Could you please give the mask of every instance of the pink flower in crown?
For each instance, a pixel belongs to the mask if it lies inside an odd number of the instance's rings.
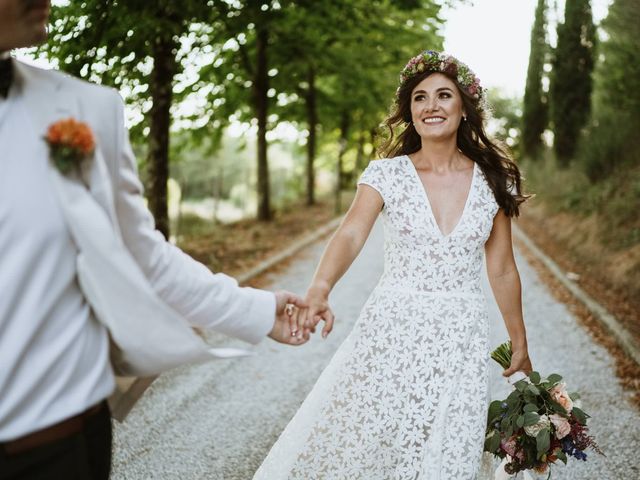
[[[478,86],[475,84],[473,84],[468,87],[468,92],[472,95],[476,95],[478,92]]]
[[[443,67],[443,72],[453,76],[457,75],[458,68],[456,63],[451,61],[450,61],[446,63],[444,69]]]

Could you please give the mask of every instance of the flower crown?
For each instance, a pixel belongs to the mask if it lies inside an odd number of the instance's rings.
[[[444,73],[456,79],[459,85],[463,87],[473,98],[479,101],[483,98],[484,91],[480,84],[480,80],[468,66],[454,57],[446,54],[431,50],[427,50],[412,58],[411,58],[400,74],[400,85],[395,95],[398,96],[400,91],[400,87],[409,79],[417,74],[429,71]]]

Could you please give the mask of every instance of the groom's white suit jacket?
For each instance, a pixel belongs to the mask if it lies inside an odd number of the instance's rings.
[[[108,326],[114,341],[127,349],[118,366],[136,375],[152,375],[181,363],[206,359],[210,354],[207,347],[188,325],[202,326],[253,343],[260,341],[273,327],[276,297],[269,292],[248,288],[240,288],[235,280],[223,274],[214,274],[169,243],[155,230],[153,218],[145,206],[135,160],[124,124],[123,102],[115,90],[91,84],[55,71],[43,70],[15,61],[16,77],[39,137],[32,140],[43,144],[42,153],[48,154],[43,138],[50,124],[70,117],[88,124],[96,139],[96,151],[90,165],[81,177],[62,176],[50,163],[51,179],[73,239],[79,251],[77,269],[80,286],[97,317]]]

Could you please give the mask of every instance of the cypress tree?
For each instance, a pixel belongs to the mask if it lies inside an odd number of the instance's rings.
[[[598,48],[600,61],[596,65],[594,73],[593,110],[591,126],[581,145],[580,159],[587,174],[592,181],[596,181],[607,175],[618,165],[636,163],[640,161],[640,139],[637,133],[640,128],[640,37],[637,32],[640,21],[640,4],[635,0],[615,0],[609,9],[608,14],[602,25],[607,37]]]
[[[545,57],[547,53],[546,30],[546,0],[538,0],[535,14],[535,18],[531,33],[530,52],[523,106],[522,127],[522,146],[523,152],[526,156],[535,157],[542,143],[542,135],[547,123],[547,100],[542,83],[544,72]]]
[[[554,150],[560,165],[566,166],[574,155],[581,130],[585,125],[589,117],[592,86],[592,72],[594,65],[595,29],[589,0],[566,0],[565,8],[564,23],[558,25],[557,32],[558,40],[551,74],[550,97],[551,118],[554,132]]]

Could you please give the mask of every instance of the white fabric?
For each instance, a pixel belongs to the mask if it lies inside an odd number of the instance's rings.
[[[14,91],[1,108],[6,108],[4,114],[0,113],[0,255],[0,392],[0,441],[9,440],[54,423],[104,399],[113,390],[114,382],[108,363],[108,341],[105,329],[90,317],[90,311],[77,284],[75,266],[77,250],[68,232],[63,215],[49,180],[46,151],[42,142],[33,141],[38,137],[26,110],[23,98]]]
[[[484,244],[489,236],[498,206],[480,168],[476,166],[464,210],[456,227],[449,235],[443,236],[436,223],[423,186],[410,158],[404,156],[371,162],[359,181],[378,190],[385,204],[382,214],[385,231],[385,272],[364,306],[353,330],[341,346],[320,378],[255,475],[253,480],[358,480],[471,480],[476,478],[483,446],[488,398],[488,317],[480,283]]]
[[[246,350],[210,348],[193,330],[185,320],[163,302],[155,293],[114,230],[106,213],[93,198],[78,176],[63,176],[50,164],[49,169],[52,183],[57,193],[75,244],[79,250],[76,263],[77,277],[84,296],[98,320],[107,327],[112,342],[111,363],[116,373],[144,377],[156,375],[180,365],[214,359],[251,355]],[[94,161],[101,163],[101,157],[95,156]]]
[[[17,150],[15,161],[26,161],[28,157],[46,166],[48,153],[43,138],[49,125],[61,119],[72,117],[89,124],[97,140],[96,160],[88,174],[92,200],[110,218],[115,236],[121,238],[132,259],[132,268],[141,271],[153,292],[172,310],[190,323],[256,343],[270,331],[274,323],[275,299],[273,293],[247,288],[239,288],[235,280],[223,274],[212,275],[206,267],[194,261],[168,242],[155,230],[152,217],[144,205],[141,186],[125,128],[122,101],[114,90],[89,84],[54,71],[47,71],[15,62],[16,76],[12,92],[18,88],[29,116],[19,122],[12,118],[12,125],[25,131],[21,137],[6,136],[0,146],[0,162],[6,161],[4,152],[10,147]],[[23,435],[82,411],[92,404],[94,397],[105,398],[114,385],[110,370],[106,381],[89,384],[92,378],[99,377],[106,364],[107,334],[94,322],[104,347],[91,352],[88,345],[82,345],[90,354],[88,358],[64,353],[57,345],[66,337],[59,328],[47,342],[47,346],[56,345],[66,369],[74,372],[63,389],[59,386],[65,379],[56,363],[49,363],[42,342],[31,341],[20,354],[14,350],[0,348],[1,370],[12,383],[0,389],[0,426],[10,423],[16,428],[0,429],[0,441]],[[42,302],[23,295],[25,284],[8,298],[11,309],[0,317],[0,342],[9,341],[8,330],[17,329],[27,335],[38,327],[31,324],[37,319],[18,316],[19,306]],[[44,202],[50,202],[53,209],[60,199],[45,197],[50,190],[24,190],[31,202],[31,223],[38,223],[47,209],[38,207]],[[8,235],[14,249],[26,243],[23,235],[10,229],[8,223],[2,222],[0,229]],[[143,295],[109,299],[108,303],[120,302],[123,309],[149,299]],[[45,280],[60,281],[32,274],[26,271],[24,282],[36,284]],[[5,175],[1,177],[20,189],[22,179]],[[92,367],[89,373],[75,374],[78,362]],[[32,366],[41,364],[44,372],[38,379]],[[29,264],[11,266],[11,270],[23,271]],[[35,254],[32,250],[25,255],[30,258]],[[10,406],[21,404],[17,411]],[[45,323],[53,322],[48,315]],[[32,176],[31,170],[22,175]]]

